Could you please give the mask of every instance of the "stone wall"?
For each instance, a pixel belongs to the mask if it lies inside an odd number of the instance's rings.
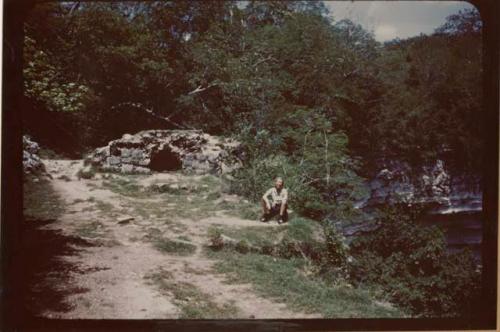
[[[86,158],[86,163],[104,171],[110,171],[124,173],[143,173],[173,171],[184,171],[198,174],[211,173],[225,173],[240,166],[238,155],[239,142],[209,135],[197,130],[149,130],[140,132],[134,135],[125,134],[122,138],[109,142],[107,146],[98,148]]]
[[[45,166],[39,156],[40,147],[37,143],[33,141],[27,136],[23,136],[23,170],[25,174],[36,175],[45,174]]]

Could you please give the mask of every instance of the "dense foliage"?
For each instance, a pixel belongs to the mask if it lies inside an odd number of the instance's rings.
[[[388,208],[378,219],[379,228],[371,234],[357,239],[351,244],[350,253],[355,258],[349,269],[351,276],[357,283],[381,285],[388,293],[392,301],[408,309],[414,314],[428,317],[465,316],[472,316],[477,312],[473,309],[478,303],[480,292],[480,275],[470,251],[463,251],[456,253],[447,253],[443,232],[435,226],[429,227],[423,227],[417,223],[418,213],[407,207],[400,206]]]
[[[322,1],[292,1],[282,2],[250,1],[245,4],[230,1],[218,2],[165,1],[161,2],[94,3],[74,2],[39,4],[31,11],[25,29],[25,82],[27,102],[26,126],[36,138],[60,150],[82,152],[126,133],[148,128],[201,128],[211,133],[231,135],[242,132],[252,135],[263,132],[279,143],[278,150],[296,159],[297,143],[304,142],[306,132],[312,136],[326,130],[333,140],[342,135],[341,143],[350,157],[363,156],[363,167],[379,156],[395,156],[417,163],[445,150],[451,150],[459,166],[476,169],[481,151],[481,22],[477,10],[467,10],[451,16],[431,37],[424,35],[406,40],[394,40],[383,45],[375,41],[372,34],[350,21],[333,22]],[[67,130],[80,139],[56,140],[54,130],[60,135]],[[43,131],[41,117],[51,124],[51,130]]]

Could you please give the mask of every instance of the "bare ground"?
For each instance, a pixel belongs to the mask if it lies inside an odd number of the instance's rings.
[[[76,254],[64,256],[65,261],[81,268],[68,272],[67,286],[77,287],[86,291],[67,295],[65,300],[71,309],[66,311],[46,311],[41,314],[47,317],[77,319],[164,319],[185,317],[185,308],[191,306],[201,306],[232,309],[220,312],[222,316],[197,318],[319,318],[320,314],[308,314],[291,310],[283,303],[277,303],[257,295],[248,284],[229,284],[225,275],[217,273],[213,269],[215,262],[204,255],[202,247],[208,243],[208,228],[214,225],[233,228],[250,226],[271,227],[281,227],[276,224],[259,222],[226,215],[224,211],[216,210],[206,214],[196,210],[197,206],[187,205],[194,211],[187,211],[187,216],[167,213],[181,208],[182,201],[163,201],[157,197],[132,197],[115,192],[104,186],[102,176],[88,180],[78,178],[77,172],[82,166],[82,160],[43,160],[52,176],[51,185],[65,202],[64,212],[57,221],[43,227],[59,230],[69,236],[77,236],[91,243],[89,247],[79,247]],[[161,251],[154,247],[154,239],[158,237],[186,241],[195,246],[194,252],[186,255]],[[139,178],[138,185],[145,186],[160,183],[179,183],[186,179],[182,174],[156,174]],[[138,207],[157,206],[165,208],[156,214],[138,213]],[[195,296],[180,297],[176,289],[187,285]],[[161,287],[151,279],[151,275],[164,276],[169,287]],[[200,181],[200,177],[189,177],[190,182]]]

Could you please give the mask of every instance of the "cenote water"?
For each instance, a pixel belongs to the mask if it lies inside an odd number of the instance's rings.
[[[419,221],[424,225],[434,225],[442,229],[445,235],[448,248],[449,251],[454,252],[467,247],[471,249],[477,261],[481,262],[482,224],[482,211],[461,211],[463,212],[458,212],[443,214],[427,214]]]

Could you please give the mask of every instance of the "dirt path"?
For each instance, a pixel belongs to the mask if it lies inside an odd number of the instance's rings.
[[[211,215],[188,216],[190,212],[196,212],[197,207],[191,207],[191,211],[183,211],[187,216],[170,215],[168,212],[179,208],[179,202],[164,202],[156,198],[132,197],[118,193],[102,184],[107,180],[100,175],[95,179],[78,179],[77,172],[82,166],[82,160],[44,160],[47,170],[52,176],[51,184],[66,204],[65,211],[58,221],[45,227],[61,230],[68,235],[80,237],[94,244],[89,247],[78,248],[78,255],[63,257],[68,262],[81,267],[80,272],[70,272],[70,283],[88,291],[70,295],[66,300],[73,308],[66,312],[44,312],[45,316],[56,318],[111,319],[158,319],[181,318],[194,307],[219,308],[222,316],[213,318],[312,318],[321,316],[292,311],[283,303],[277,303],[257,295],[252,291],[251,284],[227,284],[227,276],[214,272],[214,261],[205,256],[202,249],[208,242],[208,228],[214,225],[236,227],[258,226],[265,227],[277,227],[272,224],[264,224],[225,215],[222,211],[216,211]],[[154,247],[154,239],[159,236],[180,240],[187,239],[195,248],[192,254],[182,255],[161,251]],[[176,184],[183,179],[181,174],[158,174],[141,177],[137,183],[143,187],[159,182]],[[156,216],[147,209],[148,205],[163,208]],[[201,177],[191,177],[189,181],[197,183]],[[162,277],[160,285],[155,281],[158,276]]]

